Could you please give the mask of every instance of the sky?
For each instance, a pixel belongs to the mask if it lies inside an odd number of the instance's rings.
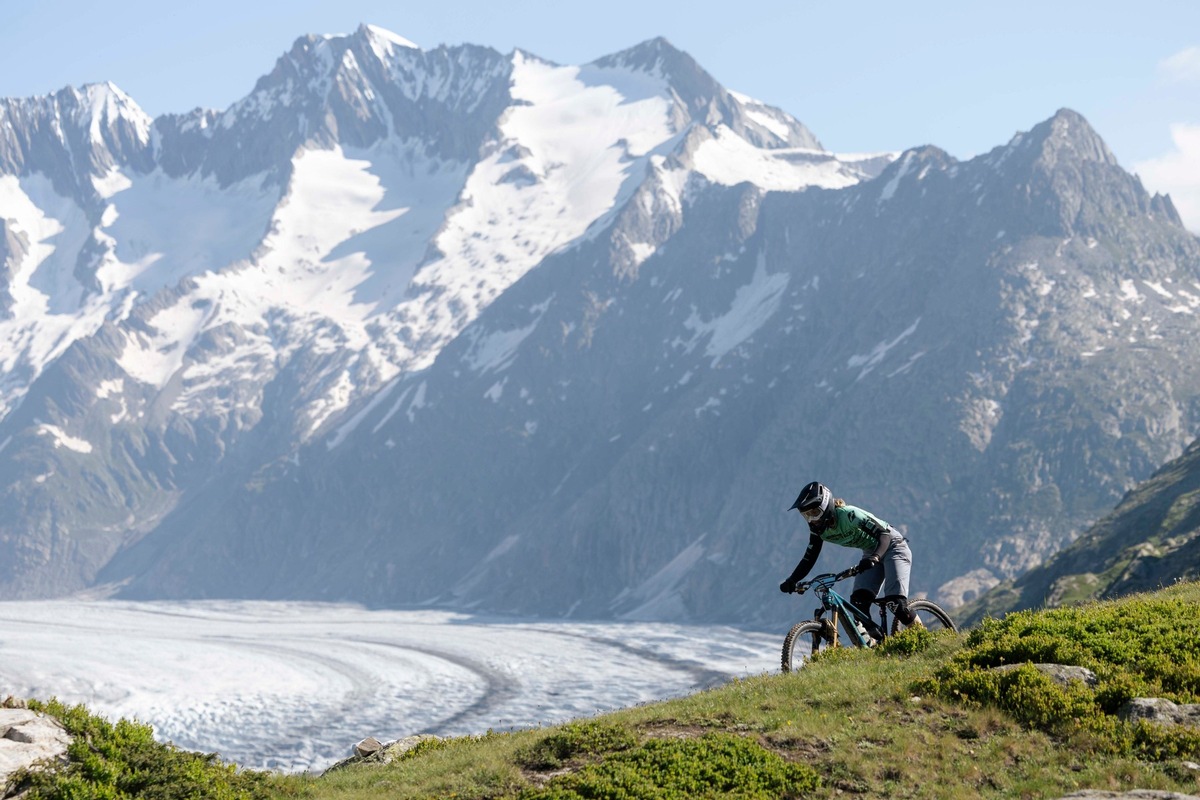
[[[961,160],[984,153],[1067,107],[1084,114],[1127,169],[1140,175],[1149,190],[1170,193],[1190,228],[1200,233],[1200,4],[1192,0],[1010,0],[1004,3],[965,3],[960,0],[849,0],[843,3],[763,0],[756,3],[696,0],[686,5],[648,0],[397,1],[209,0],[195,5],[157,1],[0,0],[0,97],[27,97],[94,82],[113,81],[153,116],[200,107],[223,109],[250,93],[256,82],[301,35],[351,33],[361,22],[382,26],[427,49],[470,42],[508,53],[516,47],[560,64],[582,64],[660,35],[690,54],[723,85],[786,110],[810,128],[828,149],[838,152],[896,151],[933,143]]]

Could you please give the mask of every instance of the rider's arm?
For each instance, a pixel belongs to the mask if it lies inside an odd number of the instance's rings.
[[[870,557],[874,559],[877,563],[881,562],[884,555],[890,547],[894,540],[899,537],[896,531],[889,527],[879,532],[878,538],[879,542],[875,550]]]
[[[787,580],[787,582],[795,583],[801,580],[805,577],[815,564],[821,552],[823,541],[820,536],[814,534],[810,534],[810,541],[800,561]]]

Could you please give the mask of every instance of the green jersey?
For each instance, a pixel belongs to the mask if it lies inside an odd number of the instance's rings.
[[[834,508],[834,519],[831,525],[819,534],[822,539],[843,546],[865,550],[874,550],[879,544],[880,534],[889,529],[888,523],[860,508],[848,504]]]

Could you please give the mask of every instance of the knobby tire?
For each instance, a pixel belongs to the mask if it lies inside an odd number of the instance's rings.
[[[909,609],[915,613],[921,614],[926,627],[936,630],[943,630],[958,631],[949,615],[937,604],[928,600],[920,599],[908,602]],[[893,635],[905,629],[897,617],[893,617],[890,631]]]
[[[825,647],[828,643],[823,634],[827,626],[815,620],[808,620],[794,625],[785,638],[781,655],[781,669],[783,673],[787,673],[802,666],[812,655]],[[797,645],[807,643],[810,649],[808,654],[801,652],[795,652]]]

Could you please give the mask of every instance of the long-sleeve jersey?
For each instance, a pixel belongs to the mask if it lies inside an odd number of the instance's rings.
[[[899,536],[888,523],[860,508],[848,504],[833,508],[833,521],[819,533],[812,533],[805,553],[788,580],[795,582],[803,579],[817,561],[824,541],[872,552],[876,559],[880,560],[891,545],[894,537]]]

